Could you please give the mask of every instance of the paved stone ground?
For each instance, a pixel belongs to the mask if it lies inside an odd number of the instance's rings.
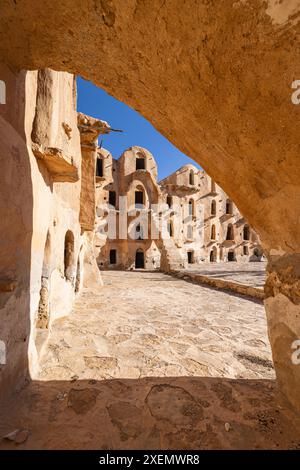
[[[257,449],[300,448],[300,422],[277,394],[266,331],[266,324],[262,304],[180,280],[158,273],[134,272],[107,272],[103,274],[105,286],[96,291],[86,290],[78,300],[72,314],[53,325],[49,344],[42,357],[40,378],[30,383],[0,412],[0,437],[16,429],[26,429],[24,442],[17,444],[4,438],[0,443],[2,449],[206,449]]]
[[[181,270],[181,272],[185,272],[196,273],[209,276],[210,277],[233,281],[246,285],[257,287],[263,287],[266,279],[266,262],[251,262],[247,263],[225,262],[219,263],[202,263],[196,266],[191,265],[185,270]]]
[[[85,291],[77,302],[71,315],[56,322],[53,326],[48,346],[42,358],[40,380],[69,380],[74,376],[84,379],[137,378],[151,376],[193,376],[247,378],[274,378],[270,349],[267,336],[264,306],[261,304],[189,283],[158,273],[105,271],[103,275],[104,287],[95,292],[89,290]]]

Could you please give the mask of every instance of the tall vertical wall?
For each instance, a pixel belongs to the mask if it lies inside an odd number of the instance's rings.
[[[49,70],[13,73],[7,68],[1,68],[0,72],[6,83],[6,104],[0,107],[1,208],[0,227],[1,234],[0,255],[0,339],[6,347],[6,362],[0,366],[0,395],[2,400],[23,385],[27,377],[35,377],[38,372],[38,362],[39,354],[48,336],[53,320],[70,312],[76,295],[83,284],[84,276],[96,282],[100,281],[98,269],[93,254],[93,230],[86,232],[82,230],[80,218],[81,172],[81,157],[80,134],[77,126],[76,93],[75,77],[71,74]],[[90,189],[95,192],[94,183]]]

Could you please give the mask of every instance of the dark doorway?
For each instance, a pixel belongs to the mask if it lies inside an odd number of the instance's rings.
[[[229,251],[231,252],[228,252],[228,261],[230,262],[235,261],[235,255],[233,251]]]
[[[226,205],[226,214],[228,215],[232,215],[233,213],[233,205],[231,201],[229,200],[227,200]]]
[[[101,177],[103,177],[103,163],[102,159],[98,158],[97,159],[96,172],[96,176]]]
[[[145,158],[141,157],[137,158],[136,159],[136,170],[144,170],[145,168]]]
[[[193,252],[192,251],[188,251],[187,253],[188,257],[188,262],[189,264],[193,264],[194,260]]]
[[[135,260],[135,268],[138,269],[144,269],[144,252],[142,250],[138,250],[136,251]]]
[[[250,240],[250,230],[248,225],[245,225],[243,229],[243,239],[247,241],[248,240]]]
[[[211,249],[210,256],[210,262],[216,262],[217,252],[216,254],[216,250],[215,247],[212,251]]]
[[[135,204],[136,206],[140,206],[143,205],[144,202],[143,191],[135,191]]]
[[[172,196],[167,196],[167,204],[170,209],[172,205]]]
[[[230,223],[227,228],[226,239],[227,240],[234,240],[234,234],[233,227]]]
[[[109,191],[109,204],[114,207],[116,206],[116,192],[114,191]]]
[[[109,256],[109,260],[110,264],[116,264],[117,260],[117,254],[116,249],[111,249],[110,252]]]

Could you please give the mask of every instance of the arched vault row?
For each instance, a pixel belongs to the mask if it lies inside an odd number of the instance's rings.
[[[298,1],[284,0],[280,2],[256,0],[252,1],[220,0],[213,2],[158,0],[147,1],[133,0],[71,0],[44,2],[26,0],[22,2],[0,2],[0,58],[13,68],[35,69],[48,67],[71,72],[90,80],[138,111],[181,150],[198,162],[231,197],[254,229],[258,232],[269,259],[269,275],[266,288],[266,304],[270,336],[277,375],[282,389],[296,406],[300,387],[300,370],[291,360],[291,343],[300,336],[299,318],[299,264],[300,254],[299,219],[300,197],[299,122],[300,107],[291,102],[292,82],[300,77],[299,37],[300,27],[300,5]]]

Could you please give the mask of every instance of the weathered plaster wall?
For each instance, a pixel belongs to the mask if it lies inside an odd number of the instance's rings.
[[[29,347],[29,371],[33,376],[37,372],[38,362],[36,345],[40,340],[39,335],[46,336],[47,332],[36,330],[37,311],[40,297],[41,279],[46,239],[48,233],[50,238],[50,263],[48,276],[49,290],[49,330],[54,319],[67,314],[71,309],[75,294],[75,284],[77,261],[82,243],[79,219],[80,195],[80,179],[76,182],[54,182],[50,168],[45,166],[43,162],[30,151],[31,174],[33,185],[33,227],[31,251],[32,255],[31,274],[31,298],[30,302],[31,332]],[[81,158],[79,132],[77,128],[77,116],[73,93],[74,80],[72,75],[59,72],[45,71],[27,73],[26,82],[26,97],[28,104],[26,131],[28,147],[31,147],[31,137],[33,137],[33,146],[39,139],[42,149],[49,147],[60,149],[65,157],[71,160],[79,169]],[[65,246],[65,235],[69,229],[74,235],[74,249],[73,262],[69,281],[65,276],[64,256]],[[69,136],[66,135],[63,125],[65,122],[69,127]],[[36,101],[32,92],[37,89]]]
[[[100,277],[93,253],[93,230],[83,233],[79,219],[81,186],[81,152],[79,131],[77,127],[76,95],[74,91],[74,75],[50,70],[14,73],[3,67],[0,72],[7,82],[7,102],[1,109],[1,135],[0,150],[3,173],[1,207],[1,249],[0,253],[1,279],[0,303],[1,309],[0,339],[6,344],[7,352],[6,364],[1,365],[1,397],[5,397],[18,386],[22,386],[27,375],[35,376],[38,370],[38,355],[48,336],[53,320],[70,312],[76,295],[82,285],[100,282]],[[70,264],[66,272],[66,246],[65,239],[67,231],[72,233]],[[59,155],[56,151],[45,161],[43,157],[48,148],[59,150]],[[70,182],[70,167],[76,180]],[[57,174],[58,162],[61,173]],[[66,136],[65,127],[66,122],[68,126]],[[37,144],[40,150],[36,154]]]
[[[24,123],[26,110],[25,91],[26,72],[14,73],[6,66],[0,66],[1,76],[6,82],[6,104],[0,105],[0,158],[1,162],[0,207],[1,238],[0,249],[0,339],[6,345],[6,364],[0,365],[0,403],[7,393],[12,393],[23,383],[27,373],[27,351],[29,342],[30,322],[30,279],[31,257],[31,240],[33,228],[33,191],[31,175],[30,152],[26,144],[26,138],[24,130]]]

